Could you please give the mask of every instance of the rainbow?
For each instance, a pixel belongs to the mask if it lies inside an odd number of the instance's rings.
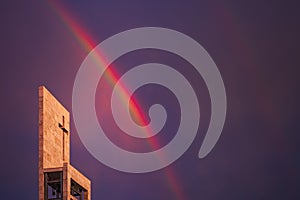
[[[67,28],[76,40],[84,50],[88,53],[92,51],[96,45],[95,43],[85,29],[83,29],[81,25],[79,25],[71,14],[68,10],[64,8],[62,4],[59,4],[59,1],[48,1],[50,5],[54,11],[59,17],[62,22]],[[148,125],[147,119],[145,114],[141,108],[136,98],[130,97],[129,93],[124,83],[119,83],[120,88],[116,88],[120,97],[126,99],[130,98],[130,108],[132,112],[132,115],[136,122],[143,126]],[[180,200],[188,199],[184,194],[180,183],[176,173],[174,169],[170,166],[163,169],[165,173],[166,177],[166,181],[174,197],[172,198]],[[108,81],[111,86],[114,86],[118,81],[120,77],[117,71],[111,67],[106,69],[106,73],[104,73],[104,78]],[[97,63],[98,63],[99,67],[106,66],[105,59],[102,52],[96,51],[94,58]],[[147,139],[152,149],[158,149],[160,146],[159,141],[153,137]],[[146,132],[151,131],[150,129]]]

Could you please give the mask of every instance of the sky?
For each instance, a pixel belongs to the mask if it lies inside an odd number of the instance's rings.
[[[110,67],[120,75],[137,65],[152,62],[163,63],[180,71],[190,82],[198,98],[201,115],[197,136],[188,150],[177,160],[166,168],[153,172],[140,174],[124,173],[108,167],[97,160],[85,148],[78,135],[73,119],[71,119],[71,163],[92,181],[92,199],[176,199],[207,200],[230,199],[300,199],[300,166],[299,103],[299,54],[300,15],[298,11],[299,4],[295,1],[240,1],[236,0],[202,1],[118,1],[114,0],[84,1],[43,1],[31,0],[29,1],[6,1],[1,3],[0,22],[1,54],[1,112],[0,147],[2,155],[0,170],[1,199],[38,199],[38,87],[44,84],[64,106],[72,113],[72,91],[77,71],[92,48],[111,36],[126,30],[141,27],[162,27],[179,31],[191,37],[204,47],[216,63],[224,81],[227,98],[227,112],[225,124],[220,138],[213,150],[203,159],[198,159],[198,152],[208,127],[211,113],[210,97],[204,81],[186,61],[171,53],[148,49],[131,52],[117,59]],[[165,126],[156,138],[159,148],[170,142],[176,133],[180,119],[180,111],[178,102],[173,94],[168,89],[155,85],[147,85],[136,91],[135,95],[140,107],[146,114],[151,104],[160,103],[166,108],[168,116]],[[104,77],[98,83],[95,99],[98,121],[108,133],[108,137],[119,146],[130,151],[147,152],[154,149],[146,140],[139,140],[127,137],[114,123],[110,108],[111,85]]]

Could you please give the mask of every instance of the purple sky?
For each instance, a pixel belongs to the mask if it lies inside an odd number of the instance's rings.
[[[211,200],[224,199],[300,199],[300,162],[299,107],[299,90],[297,82],[299,73],[300,15],[298,9],[300,5],[279,1],[252,1],[244,2],[236,0],[226,1],[157,1],[132,1],[127,4],[122,1],[85,1],[73,0],[60,3],[93,38],[96,44],[119,32],[138,27],[153,26],[169,28],[182,32],[198,41],[209,53],[217,65],[223,78],[227,93],[228,109],[226,121],[221,137],[212,152],[203,160],[198,159],[197,154],[209,124],[210,110],[209,96],[203,79],[195,74],[191,67],[183,60],[172,54],[155,50],[136,51],[122,57],[113,64],[119,73],[124,73],[135,65],[150,62],[164,63],[177,69],[183,65],[185,70],[181,72],[189,78],[199,98],[201,113],[200,127],[195,141],[183,156],[166,169],[146,174],[130,174],[117,171],[107,167],[92,157],[81,143],[72,120],[71,123],[71,164],[92,180],[92,199],[181,199],[207,199]],[[1,102],[2,108],[1,117],[0,146],[2,154],[0,173],[1,199],[37,199],[38,189],[37,181],[38,133],[38,85],[45,85],[69,111],[71,111],[72,89],[76,73],[87,53],[62,21],[60,17],[47,1],[32,0],[19,2],[7,1],[2,3],[0,15],[1,25]],[[153,103],[162,103],[166,108],[170,117],[160,137],[161,144],[165,144],[172,139],[178,127],[178,103],[172,93],[161,87],[147,86],[135,93],[145,110]],[[109,104],[108,95],[112,89],[102,80],[99,84],[96,97],[98,116],[107,130],[112,130],[110,137],[116,143],[124,148],[131,149],[135,145],[147,152],[146,141],[137,145],[137,141],[123,142],[122,135],[113,122],[109,112],[101,113]],[[153,98],[153,94],[160,94],[158,98]],[[176,181],[176,187],[169,182]]]

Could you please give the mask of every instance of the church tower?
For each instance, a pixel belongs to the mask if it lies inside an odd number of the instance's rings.
[[[70,114],[55,98],[44,86],[39,86],[39,111],[38,150],[39,190],[39,200],[91,200],[91,181],[73,167],[70,164]]]

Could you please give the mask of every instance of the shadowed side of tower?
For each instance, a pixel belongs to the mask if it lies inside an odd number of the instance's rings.
[[[39,159],[38,157],[39,183],[39,200],[91,200],[91,181],[70,165],[70,114],[44,86],[39,86],[39,129],[38,133],[39,143],[38,151]]]

